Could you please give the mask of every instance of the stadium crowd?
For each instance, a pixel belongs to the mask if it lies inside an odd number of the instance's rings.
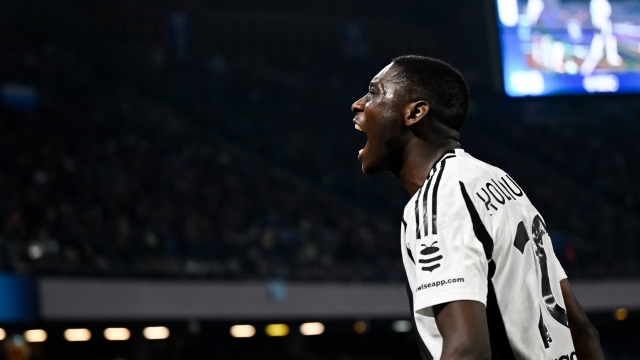
[[[250,56],[216,54],[179,59],[168,53],[137,50],[111,68],[92,60],[92,54],[58,44],[3,38],[4,56],[0,65],[3,79],[33,84],[39,89],[36,109],[15,109],[6,102],[0,112],[0,171],[1,204],[0,267],[21,273],[95,275],[183,276],[229,279],[254,279],[403,281],[404,275],[398,247],[399,215],[408,196],[390,177],[372,180],[362,175],[355,155],[365,140],[351,127],[349,105],[362,94],[381,61],[360,59],[335,59],[319,52],[283,54],[287,61],[267,61],[259,49]],[[611,114],[605,109],[575,109],[586,121],[524,123],[521,116],[501,111],[481,97],[474,101],[469,122],[463,132],[463,147],[474,156],[503,168],[524,188],[547,222],[557,252],[571,277],[638,276],[639,191],[630,180],[638,172],[633,162],[639,153],[633,139],[640,133],[638,114]]]
[[[19,271],[27,269],[52,273],[131,275],[200,275],[226,278],[365,279],[392,279],[402,273],[393,255],[395,229],[355,208],[307,184],[299,178],[255,158],[196,128],[162,108],[142,103],[121,103],[79,95],[67,100],[58,97],[34,113],[26,115],[3,110],[2,188],[7,197],[3,202],[3,242],[10,255],[4,265]]]

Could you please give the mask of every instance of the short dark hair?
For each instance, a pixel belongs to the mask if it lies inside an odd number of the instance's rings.
[[[468,108],[469,98],[468,87],[459,71],[449,64],[440,60],[424,56],[406,55],[393,59],[393,63],[402,69],[395,75],[395,80],[403,86],[409,101],[426,100],[429,104],[430,110],[440,122],[447,126],[459,131],[466,119]]]

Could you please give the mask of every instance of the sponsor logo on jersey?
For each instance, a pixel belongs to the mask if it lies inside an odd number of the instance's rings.
[[[421,268],[423,271],[427,271],[431,272],[441,266],[440,262],[443,258],[443,256],[437,254],[440,250],[438,247],[434,246],[437,242],[437,240],[427,247],[424,243],[421,245],[426,247],[420,251],[420,254],[428,257],[419,260],[419,263],[426,265]]]
[[[456,283],[461,283],[465,281],[464,278],[452,278],[452,279],[436,281],[434,282],[421,284],[416,290],[416,292],[417,292],[424,289],[435,287],[443,286],[447,284]]]

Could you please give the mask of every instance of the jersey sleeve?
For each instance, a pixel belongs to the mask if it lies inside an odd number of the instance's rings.
[[[567,279],[567,276],[560,262],[555,253],[555,250],[549,237],[549,239],[548,243],[552,260],[549,262],[551,269],[552,272],[555,273],[559,280]]]
[[[457,179],[455,167],[447,168],[446,163],[431,176],[432,183],[427,182],[423,189],[422,201],[418,202],[416,206],[422,206],[419,232],[421,236],[416,240],[414,252],[416,258],[415,277],[417,281],[414,289],[414,300],[416,312],[428,316],[433,314],[431,307],[443,303],[462,300],[471,300],[481,302],[486,306],[488,287],[488,262],[484,247],[474,230],[474,221],[480,221],[473,203],[466,201],[464,194],[464,184]]]
[[[554,254],[555,264],[555,271],[560,281],[561,280],[566,279],[568,278],[562,266],[556,256]]]

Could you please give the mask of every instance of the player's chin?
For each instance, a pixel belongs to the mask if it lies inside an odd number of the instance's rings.
[[[367,175],[371,176],[375,175],[375,171],[374,173],[371,167],[372,166],[368,166],[363,163],[362,166],[362,172]]]
[[[362,159],[362,169],[363,173],[367,175],[372,176],[383,173],[387,171],[389,171],[383,167],[381,161],[375,161],[379,159],[372,159],[364,158],[366,159]]]

